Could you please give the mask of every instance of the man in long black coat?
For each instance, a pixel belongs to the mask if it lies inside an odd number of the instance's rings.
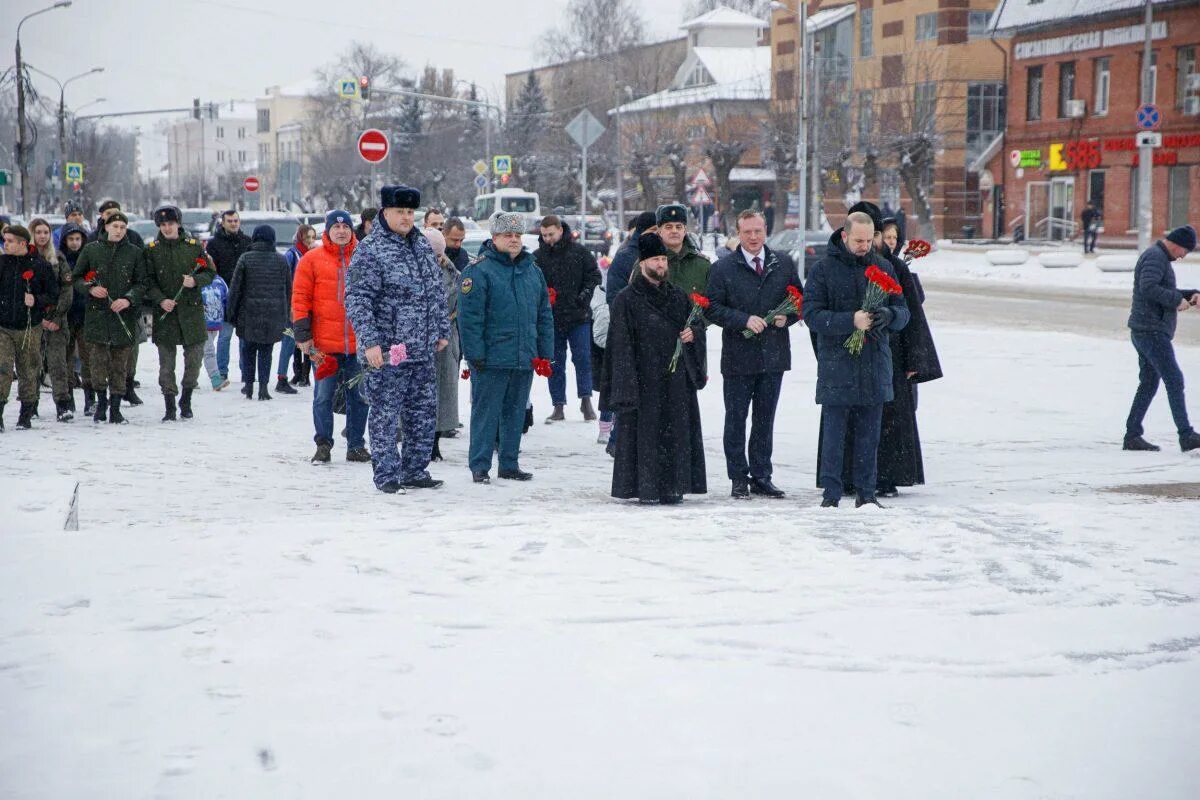
[[[684,494],[698,494],[707,492],[700,413],[696,394],[707,382],[703,321],[687,326],[692,303],[685,293],[667,281],[667,251],[658,235],[647,233],[639,238],[639,268],[626,289],[612,303],[606,358],[611,364],[611,383],[608,402],[618,415],[618,434],[611,495],[618,498],[638,498],[641,503],[677,504]],[[678,366],[672,373],[670,367],[677,343],[684,342]]]

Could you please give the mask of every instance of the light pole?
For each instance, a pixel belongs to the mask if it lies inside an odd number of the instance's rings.
[[[95,67],[87,71],[71,77],[64,81],[60,81],[55,77],[31,64],[25,64],[28,68],[48,78],[56,83],[60,90],[60,100],[58,114],[59,164],[65,166],[67,154],[66,148],[65,121],[66,114],[65,105],[65,87],[72,82],[87,76],[104,72],[105,67]]]
[[[807,40],[807,0],[799,0],[797,20],[797,77],[796,81],[798,114],[798,127],[796,161],[798,206],[798,227],[802,232],[809,228],[807,217],[807,135],[808,127],[807,104],[807,62],[809,51]],[[775,1],[770,5],[773,11],[791,11],[790,7],[784,3]],[[785,219],[787,213],[785,205]]]
[[[26,120],[22,57],[20,38],[20,31],[25,21],[58,8],[66,8],[72,4],[72,0],[59,0],[52,5],[26,15],[18,22],[16,34],[15,57],[15,76],[17,87],[18,113],[18,138],[16,155],[19,177],[19,206],[22,217],[26,215],[26,193],[27,173],[25,131]]]

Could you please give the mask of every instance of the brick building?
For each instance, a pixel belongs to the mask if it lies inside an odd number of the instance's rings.
[[[1006,135],[981,158],[997,185],[986,201],[988,235],[1005,234],[1021,223],[1031,238],[1065,239],[1075,235],[1084,204],[1092,200],[1103,213],[1104,227],[1100,244],[1126,244],[1136,241],[1137,199],[1136,111],[1140,104],[1140,79],[1144,41],[1142,0],[1109,0],[1100,11],[1094,2],[1010,0],[994,23],[1010,40],[1008,125]],[[1163,146],[1155,151],[1153,173],[1153,235],[1180,224],[1200,222],[1200,77],[1196,77],[1200,45],[1200,1],[1153,3],[1152,64],[1154,100],[1162,115]]]

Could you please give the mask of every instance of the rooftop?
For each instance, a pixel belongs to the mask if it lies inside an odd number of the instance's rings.
[[[724,6],[721,6],[702,15],[684,23],[679,27],[683,30],[689,30],[712,27],[736,27],[752,29],[761,29],[769,26],[767,21],[739,11],[734,10]]]

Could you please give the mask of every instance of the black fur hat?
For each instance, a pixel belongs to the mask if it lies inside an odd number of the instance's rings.
[[[399,183],[399,185],[383,186],[380,191],[381,205],[383,209],[389,208],[416,209],[420,206],[421,196],[419,190]]]

